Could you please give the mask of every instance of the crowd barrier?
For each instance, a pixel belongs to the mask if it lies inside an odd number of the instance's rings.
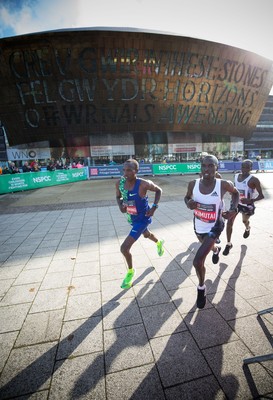
[[[88,167],[77,169],[61,170],[38,172],[32,172],[12,174],[2,175],[0,177],[0,194],[22,191],[40,188],[75,182],[84,180],[88,179]]]
[[[176,163],[154,164],[139,164],[140,167],[138,175],[160,175],[183,174],[195,174],[200,172],[200,163],[196,162],[190,162],[186,163]],[[122,175],[123,167],[122,165],[117,165],[113,166],[96,166],[90,167],[89,174],[89,179],[98,178],[117,177]],[[219,161],[219,172],[234,172],[240,170],[241,166],[241,162],[225,161]],[[273,170],[273,160],[259,163],[256,161],[253,162],[253,170],[263,169],[264,170]],[[260,168],[259,164],[262,164],[264,168]]]
[[[196,173],[200,172],[200,163],[194,162],[188,163],[175,163],[153,164],[139,164],[139,170],[138,175],[149,175],[184,174]],[[123,175],[123,165],[118,165],[114,166],[98,166],[90,167],[89,175],[91,180],[93,178],[110,177],[117,177]]]
[[[38,172],[22,173],[16,174],[0,175],[0,194],[35,189],[43,187],[52,186],[74,182],[90,179],[103,178],[112,178],[121,176],[123,173],[123,165],[115,165],[113,166],[94,166],[77,169],[62,170]],[[200,171],[200,163],[196,162],[190,162],[186,163],[176,163],[154,164],[141,164],[138,175],[142,176],[157,175],[171,175],[198,174]],[[220,161],[218,170],[220,172],[228,172],[232,173],[241,170],[241,162],[225,161]],[[253,161],[253,171],[259,170],[262,171],[273,171],[273,160],[266,160],[264,161]]]

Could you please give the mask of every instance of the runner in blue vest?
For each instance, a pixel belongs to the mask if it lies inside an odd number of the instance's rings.
[[[205,261],[207,256],[211,250],[213,251],[212,262],[216,265],[219,261],[219,255],[221,247],[215,245],[219,242],[219,237],[224,228],[224,222],[223,218],[229,219],[236,214],[237,205],[239,200],[239,192],[230,181],[216,178],[216,174],[218,166],[218,161],[216,157],[212,155],[207,155],[201,161],[201,178],[189,182],[187,192],[184,200],[187,207],[194,211],[194,230],[197,237],[201,244],[194,258],[193,262],[199,282],[197,289],[197,308],[204,308],[206,301],[205,268]],[[223,211],[223,198],[226,192],[232,193],[232,205],[229,211]]]
[[[149,239],[156,243],[158,255],[162,256],[164,252],[163,244],[164,240],[158,240],[154,234],[148,230],[148,226],[152,221],[152,217],[157,208],[162,193],[162,189],[151,181],[136,177],[140,166],[135,159],[130,159],[125,162],[123,167],[124,175],[116,184],[116,198],[119,208],[122,213],[127,213],[128,222],[133,226],[129,234],[121,246],[121,252],[125,257],[128,267],[128,271],[120,287],[126,290],[132,286],[133,277],[135,276],[135,269],[133,268],[132,257],[130,250],[132,246],[143,233],[144,237]],[[147,192],[152,190],[155,194],[154,202],[151,207],[149,206]]]

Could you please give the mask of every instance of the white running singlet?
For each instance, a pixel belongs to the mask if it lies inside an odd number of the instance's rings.
[[[243,198],[252,199],[256,197],[256,191],[255,189],[251,189],[248,185],[249,180],[253,177],[252,176],[251,173],[244,181],[240,182],[239,183],[238,178],[239,174],[236,174],[234,180],[235,178],[235,186],[239,192],[240,197],[239,201],[239,204],[243,204],[240,201]]]
[[[221,179],[216,179],[215,186],[211,193],[207,194],[202,194],[199,189],[200,179],[196,179],[195,184],[193,190],[193,194],[192,199],[198,203],[197,207],[194,211],[194,226],[195,232],[201,234],[210,232],[214,226],[219,216],[220,211],[223,207],[223,202],[221,199]]]

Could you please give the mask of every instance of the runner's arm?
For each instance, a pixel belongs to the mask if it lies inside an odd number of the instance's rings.
[[[152,208],[156,209],[160,200],[162,193],[162,189],[152,181],[150,180],[142,180],[141,188],[143,191],[145,196],[148,190],[154,192],[155,192],[155,196],[154,201]]]
[[[238,212],[237,207],[238,207],[239,199],[239,192],[232,182],[230,181],[222,180],[222,187],[221,185],[222,193],[222,199],[224,195],[227,192],[231,194],[231,208],[227,211],[223,212],[223,214],[222,214],[224,218],[229,219],[235,214]]]
[[[258,192],[258,196],[255,198],[254,198],[251,200],[252,204],[257,201],[264,199],[264,196],[262,190],[261,184],[258,178],[253,176],[249,182],[249,187],[256,190]],[[248,203],[249,205],[249,202]]]
[[[196,181],[190,181],[188,185],[187,192],[184,198],[184,201],[187,207],[192,210],[196,208],[197,207],[197,203],[192,199],[193,190],[195,182]]]
[[[122,195],[120,191],[119,186],[120,181],[119,179],[116,183],[116,200],[118,205],[121,212],[124,213],[126,212],[126,208],[128,208],[124,205]]]

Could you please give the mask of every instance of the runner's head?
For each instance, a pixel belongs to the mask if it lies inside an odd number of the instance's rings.
[[[216,165],[217,168],[218,166],[218,160],[216,156],[212,155],[208,155],[204,157],[203,160],[209,159],[214,165]]]
[[[243,175],[249,175],[253,165],[252,161],[248,159],[247,159],[243,161],[241,166],[241,170]]]
[[[203,178],[206,179],[215,178],[216,172],[218,168],[218,159],[213,155],[208,155],[204,157],[203,157],[201,161],[201,173]]]
[[[124,163],[123,167],[124,177],[128,179],[128,180],[133,179],[135,178],[137,173],[139,169],[139,163],[134,159],[129,159]]]
[[[131,168],[136,170],[137,173],[139,169],[139,163],[134,159],[129,159],[125,161],[124,165],[126,164],[127,166],[129,163]]]

